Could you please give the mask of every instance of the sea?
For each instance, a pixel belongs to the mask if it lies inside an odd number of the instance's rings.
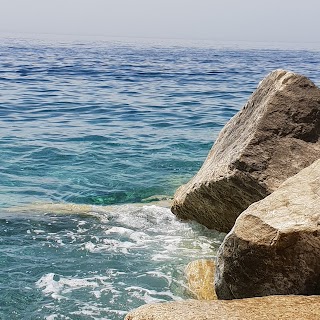
[[[274,69],[285,69],[305,75],[320,86],[320,44],[258,43],[111,38],[14,35],[0,35],[0,304],[0,320],[123,319],[127,312],[144,304],[192,298],[183,271],[190,261],[203,258],[214,259],[224,235],[193,222],[179,221],[170,211],[170,203],[176,189],[191,178],[201,166],[223,126],[243,106],[262,79]]]

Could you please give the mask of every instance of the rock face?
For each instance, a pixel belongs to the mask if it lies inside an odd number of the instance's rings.
[[[230,299],[269,295],[300,294],[305,295],[320,294],[320,160],[316,160],[313,164],[287,180],[275,191],[263,200],[253,204],[239,216],[232,230],[226,237],[219,249],[217,257],[215,279],[215,289],[219,299]]]
[[[228,301],[203,301],[193,300],[178,302],[173,302],[145,305],[133,311],[126,316],[124,320],[218,320],[290,320],[295,319],[316,320],[320,319],[320,297],[284,296],[269,296],[269,297],[245,299]]]
[[[262,199],[272,192],[284,181],[289,177],[297,173],[320,157],[320,90],[308,79],[302,76],[282,70],[277,70],[268,75],[260,84],[241,111],[230,120],[221,132],[202,167],[194,178],[188,183],[180,187],[176,192],[173,205],[171,209],[179,218],[195,220],[208,227],[220,231],[229,232],[239,214],[243,211],[252,203]]]
[[[189,263],[186,268],[185,273],[188,281],[188,285],[189,289],[195,297],[199,300],[212,300],[217,299],[214,288],[214,279],[215,265],[213,260],[199,259],[201,260],[196,260]]]

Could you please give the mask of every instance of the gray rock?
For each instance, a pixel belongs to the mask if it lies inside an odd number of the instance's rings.
[[[253,204],[239,216],[233,228],[227,236],[218,251],[215,276],[215,290],[219,299],[230,299],[272,295],[281,295],[298,294],[305,295],[320,294],[320,160],[316,160],[313,164],[287,180],[275,191],[263,200]]]
[[[320,157],[320,89],[313,84],[310,80],[302,76],[282,70],[276,70],[268,75],[260,84],[247,103],[225,126],[218,137],[202,167],[192,180],[179,188],[176,192],[171,210],[178,218],[195,220],[209,228],[225,232],[229,232],[239,214],[251,204],[265,197],[272,192],[285,180],[307,166]]]
[[[226,301],[203,301],[193,300],[153,304],[145,305],[129,313],[124,320],[280,320],[304,319],[313,320],[320,320],[320,297],[290,296],[269,296],[271,297],[256,298]]]

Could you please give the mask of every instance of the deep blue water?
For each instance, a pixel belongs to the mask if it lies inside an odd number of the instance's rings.
[[[222,127],[243,105],[260,81],[271,71],[278,68],[286,69],[306,75],[319,85],[320,81],[320,51],[314,50],[255,49],[207,44],[201,46],[151,42],[146,43],[118,41],[43,41],[2,37],[0,45],[0,130],[1,138],[0,181],[0,319],[122,319],[127,311],[147,302],[174,300],[188,297],[182,270],[188,262],[199,257],[214,257],[221,236],[194,223],[183,223],[176,220],[169,210],[150,200],[172,197],[175,189],[190,178],[198,170]]]

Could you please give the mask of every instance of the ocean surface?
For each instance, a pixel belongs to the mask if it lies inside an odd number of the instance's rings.
[[[210,42],[140,41],[120,39],[99,40],[37,39],[2,36],[0,44],[0,135],[0,319],[113,319],[122,319],[128,311],[145,303],[176,300],[191,297],[187,289],[183,271],[189,261],[199,258],[213,258],[223,236],[194,223],[180,222],[163,206],[157,201],[171,199],[177,187],[186,182],[197,172],[222,127],[241,108],[262,79],[272,70],[280,68],[304,74],[320,85],[320,49],[315,47],[301,48],[279,44],[225,44]]]

